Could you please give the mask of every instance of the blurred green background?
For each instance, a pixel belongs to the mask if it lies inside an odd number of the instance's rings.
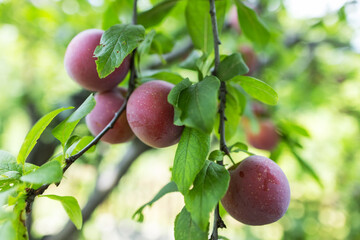
[[[278,156],[277,161],[289,179],[292,197],[288,212],[279,222],[259,227],[246,226],[235,221],[229,216],[223,216],[228,228],[219,232],[231,240],[244,239],[360,239],[360,29],[360,3],[356,1],[317,0],[313,1],[279,0],[252,0],[248,3],[254,7],[273,34],[267,48],[254,47],[243,35],[229,25],[222,31],[220,52],[226,54],[237,51],[242,45],[253,46],[261,64],[253,75],[270,84],[279,93],[279,104],[269,108],[272,120],[280,126],[284,121],[295,123],[306,128],[311,137],[293,136],[302,147],[297,149],[298,156],[311,167],[322,183],[323,188],[281,142],[274,156]],[[84,91],[67,76],[63,64],[63,59],[67,44],[80,31],[91,28],[106,28],[118,22],[130,23],[132,1],[84,0],[0,0],[0,148],[16,154],[29,128],[44,114],[60,106],[78,105],[89,93]],[[159,189],[169,181],[175,146],[165,149],[146,152],[136,161],[108,199],[97,209],[80,234],[79,239],[173,239],[173,221],[183,205],[181,194],[174,193],[166,196],[145,211],[145,221],[141,225],[130,219],[135,210],[153,197]],[[100,144],[96,153],[88,154],[72,167],[59,187],[51,187],[47,193],[76,196],[81,206],[85,205],[99,173],[115,165],[124,155],[129,144],[111,146]],[[55,234],[62,229],[67,221],[67,216],[59,204],[39,197],[35,202],[33,215],[32,234],[36,237]],[[183,14],[186,0],[178,2],[165,21],[154,28],[173,39],[175,50],[181,47],[188,38]],[[40,143],[46,149],[35,149],[32,158],[41,162],[40,158],[57,152],[57,144],[53,139],[49,128],[42,137]],[[139,11],[143,11],[160,2],[156,0],[139,0]],[[165,66],[185,77],[195,75],[191,71],[180,69],[175,64]],[[84,123],[76,129],[79,134],[89,134]],[[266,156],[271,156],[268,152],[252,149],[250,151]],[[241,132],[234,141],[245,141]],[[245,155],[238,154],[235,158],[240,161]],[[155,56],[144,61],[150,62]]]

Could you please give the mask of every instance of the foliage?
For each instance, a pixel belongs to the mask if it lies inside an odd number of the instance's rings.
[[[96,1],[75,0],[71,1],[34,1],[23,3],[23,11],[18,11],[19,1],[0,1],[0,31],[4,37],[0,41],[4,53],[0,59],[4,80],[0,81],[1,138],[0,147],[10,152],[0,150],[0,216],[0,235],[5,239],[23,239],[28,237],[25,226],[27,198],[32,192],[52,183],[63,185],[63,170],[69,159],[93,141],[82,121],[95,105],[94,97],[86,92],[75,105],[69,97],[80,89],[70,81],[61,68],[65,47],[74,35],[84,29],[102,26],[106,31],[95,53],[99,76],[105,77],[118,67],[126,56],[137,48],[135,67],[137,85],[156,79],[163,80],[176,84],[168,97],[175,110],[174,124],[186,125],[171,164],[171,181],[150,201],[135,211],[147,199],[139,186],[129,185],[137,195],[119,190],[128,200],[121,200],[122,216],[133,214],[140,221],[152,218],[145,208],[165,199],[165,194],[179,191],[184,199],[182,211],[173,215],[175,239],[208,239],[211,213],[226,191],[229,178],[227,169],[233,169],[246,154],[269,154],[246,145],[242,125],[243,117],[250,119],[251,128],[257,128],[257,118],[251,111],[252,102],[257,100],[269,105],[270,116],[276,124],[281,140],[276,149],[270,153],[270,158],[285,168],[294,192],[288,215],[272,227],[264,227],[259,230],[249,227],[232,226],[231,221],[223,235],[236,236],[240,233],[244,238],[263,239],[275,232],[274,239],[299,239],[312,235],[318,239],[358,238],[358,187],[353,183],[359,180],[357,158],[359,151],[355,144],[359,130],[358,72],[359,57],[352,52],[350,42],[353,31],[349,25],[349,4],[322,18],[295,20],[289,16],[287,6],[280,1],[215,1],[221,43],[220,48],[221,60],[217,75],[213,77],[214,61],[214,42],[208,1],[185,1],[152,0],[138,8],[138,25],[131,25],[132,1],[106,1],[100,6],[91,5]],[[90,163],[95,166],[92,171],[103,171],[106,165],[114,164],[114,155],[121,155],[129,145],[110,147],[100,144],[98,150],[79,159],[77,164],[86,166]],[[226,81],[225,137],[232,159],[214,145],[218,143],[212,136],[219,138],[219,91],[221,81]],[[75,197],[39,194],[45,197],[60,201],[69,217],[79,230],[82,225],[81,209]],[[261,61],[252,75],[248,75],[250,65],[238,51],[239,45],[251,45]],[[82,184],[73,184],[73,192],[78,192],[82,205],[88,197],[91,180],[83,180]],[[233,4],[236,8],[241,34],[230,27],[228,13]],[[190,37],[195,50],[184,52],[174,59],[167,57],[186,44]],[[41,153],[45,160],[37,163],[39,149],[45,143],[51,154]],[[85,223],[81,238],[85,239],[89,230],[96,220]],[[34,205],[34,218],[41,218],[38,209],[45,207]],[[67,110],[69,105],[79,106],[70,116]],[[120,204],[113,203],[115,198],[109,199],[109,209]],[[32,231],[42,235],[49,234],[33,227]],[[69,182],[77,181],[73,176],[69,173]],[[14,155],[20,145],[19,155]],[[225,167],[216,163],[224,161]],[[226,221],[228,216],[224,213],[222,217]],[[16,47],[11,46],[10,42],[16,42]],[[120,85],[127,85],[129,78]],[[147,172],[159,172],[156,168]],[[336,215],[337,222],[330,220]],[[34,125],[28,132],[28,125]],[[157,149],[153,154],[161,153]]]

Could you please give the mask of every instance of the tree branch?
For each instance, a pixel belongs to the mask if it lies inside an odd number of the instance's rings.
[[[64,174],[68,168],[78,159],[92,147],[95,146],[106,133],[109,130],[114,126],[121,114],[125,111],[128,99],[135,87],[135,82],[136,74],[135,70],[134,61],[136,50],[135,48],[131,56],[131,62],[130,77],[127,96],[124,102],[120,108],[115,114],[113,118],[103,130],[86,146],[76,154],[71,156],[65,160],[66,166],[62,169]],[[45,191],[51,184],[46,184],[35,190],[33,189],[27,189],[26,207],[25,208],[28,215],[31,211],[33,202],[36,196],[42,195]],[[134,0],[133,21],[134,25],[136,23],[137,15],[137,0]]]
[[[82,210],[83,219],[83,223],[90,219],[91,216],[94,211],[100,204],[104,202],[116,186],[117,186],[121,179],[127,172],[133,162],[143,153],[151,148],[143,143],[139,140],[135,139],[131,144],[127,151],[123,156],[116,166],[104,171],[99,175],[97,180],[96,185],[86,205]],[[75,235],[77,231],[73,223],[69,221],[61,231],[56,235],[44,237],[43,240],[50,240],[75,239]],[[115,176],[111,179],[108,179],[110,176]]]
[[[226,118],[225,114],[226,100],[226,83],[222,80],[219,91],[219,96],[220,104],[219,109],[220,121],[219,125],[220,143],[219,149],[227,155],[230,155],[226,144],[225,135],[225,122]],[[213,37],[214,41],[215,63],[213,75],[217,76],[217,72],[220,62],[219,46],[221,43],[219,37],[217,22],[216,17],[216,13],[215,0],[210,0],[210,13],[212,25]],[[218,240],[218,228],[224,228],[226,227],[223,221],[220,216],[219,211],[219,203],[217,205],[214,212],[214,216],[213,229],[212,234],[210,240]],[[216,162],[220,165],[224,165],[222,160]]]

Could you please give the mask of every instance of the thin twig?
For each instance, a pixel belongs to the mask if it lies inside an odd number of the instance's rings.
[[[66,166],[62,169],[64,174],[70,166],[85,153],[92,147],[95,146],[106,133],[109,130],[113,127],[120,116],[125,111],[128,99],[130,95],[133,91],[135,87],[136,72],[135,71],[134,61],[136,49],[131,53],[130,70],[130,76],[127,96],[124,102],[120,108],[115,114],[113,118],[103,130],[86,146],[76,154],[71,156],[65,160]],[[42,195],[45,191],[51,184],[46,184],[35,190],[33,189],[27,189],[26,208],[26,213],[29,214],[32,209],[32,204],[36,196]],[[133,20],[133,24],[136,24],[137,20],[137,0],[134,0]],[[56,184],[59,185],[59,183]]]
[[[151,148],[143,143],[139,140],[135,139],[131,144],[125,153],[115,166],[110,169],[106,170],[99,175],[97,179],[96,184],[90,197],[82,211],[83,221],[83,225],[88,220],[89,220],[92,214],[99,205],[105,201],[110,194],[115,188],[119,183],[123,176],[125,175],[132,164],[140,155]],[[47,236],[42,239],[45,240],[60,240],[65,239],[69,240],[74,239],[77,232],[77,230],[72,222],[69,221],[59,233],[55,235],[51,236]],[[106,185],[104,185],[104,179],[114,175],[112,179],[106,181]]]
[[[219,149],[229,156],[229,152],[228,148],[226,144],[225,135],[225,122],[226,118],[225,114],[226,102],[226,94],[227,92],[226,87],[226,83],[222,80],[219,91],[219,98],[220,102],[219,111],[219,115],[220,121],[219,126],[220,144]],[[215,63],[214,69],[213,71],[213,75],[217,76],[217,72],[220,62],[219,46],[221,43],[219,37],[217,22],[216,17],[216,13],[215,0],[210,0],[210,13],[212,25],[213,37],[214,41]],[[214,213],[214,221],[212,234],[210,240],[218,240],[218,228],[224,228],[226,227],[223,221],[220,216],[219,211],[219,204],[217,204]],[[220,165],[224,165],[222,160],[216,162]]]

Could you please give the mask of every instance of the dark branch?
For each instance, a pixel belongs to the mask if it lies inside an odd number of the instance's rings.
[[[83,219],[83,223],[90,219],[91,216],[94,211],[100,204],[104,202],[116,186],[117,186],[121,179],[127,172],[133,162],[143,153],[151,148],[147,146],[137,139],[135,139],[130,146],[127,151],[123,156],[116,166],[112,168],[101,173],[98,177],[96,185],[86,205],[82,210]],[[77,231],[73,223],[69,221],[61,231],[57,235],[44,237],[44,240],[59,240],[66,239],[68,240],[75,239],[75,235]],[[114,175],[112,179],[108,180],[107,177]],[[106,179],[106,184],[104,184],[104,179]]]
[[[220,150],[224,152],[226,155],[230,155],[228,148],[226,144],[225,135],[225,122],[226,118],[225,114],[226,102],[226,95],[227,91],[226,88],[226,84],[223,80],[221,82],[219,93],[220,106],[219,107],[219,115],[220,121],[219,125],[220,145]],[[210,0],[210,13],[212,25],[213,37],[214,41],[215,63],[213,75],[217,76],[217,72],[220,62],[219,46],[221,43],[219,37],[217,22],[216,17],[216,13],[215,0]],[[219,211],[219,204],[217,204],[214,214],[214,222],[212,234],[210,240],[218,240],[218,228],[224,228],[226,227],[223,221],[220,216]],[[216,162],[220,165],[224,165],[222,160]]]
[[[126,109],[127,101],[130,95],[133,91],[135,87],[135,82],[136,74],[135,70],[134,61],[136,49],[132,53],[131,58],[131,62],[130,77],[127,96],[123,104],[120,108],[115,114],[113,118],[103,130],[86,146],[76,154],[71,156],[65,160],[66,166],[62,169],[64,174],[70,166],[85,153],[92,147],[95,146],[106,133],[109,130],[113,127],[118,119],[125,110]],[[45,191],[51,184],[42,185],[38,190],[30,189],[27,190],[26,207],[26,213],[29,214],[32,208],[32,204],[36,196],[42,195]],[[137,0],[134,0],[133,20],[133,24],[136,24],[137,14]],[[59,184],[61,183],[57,183],[57,185]]]

